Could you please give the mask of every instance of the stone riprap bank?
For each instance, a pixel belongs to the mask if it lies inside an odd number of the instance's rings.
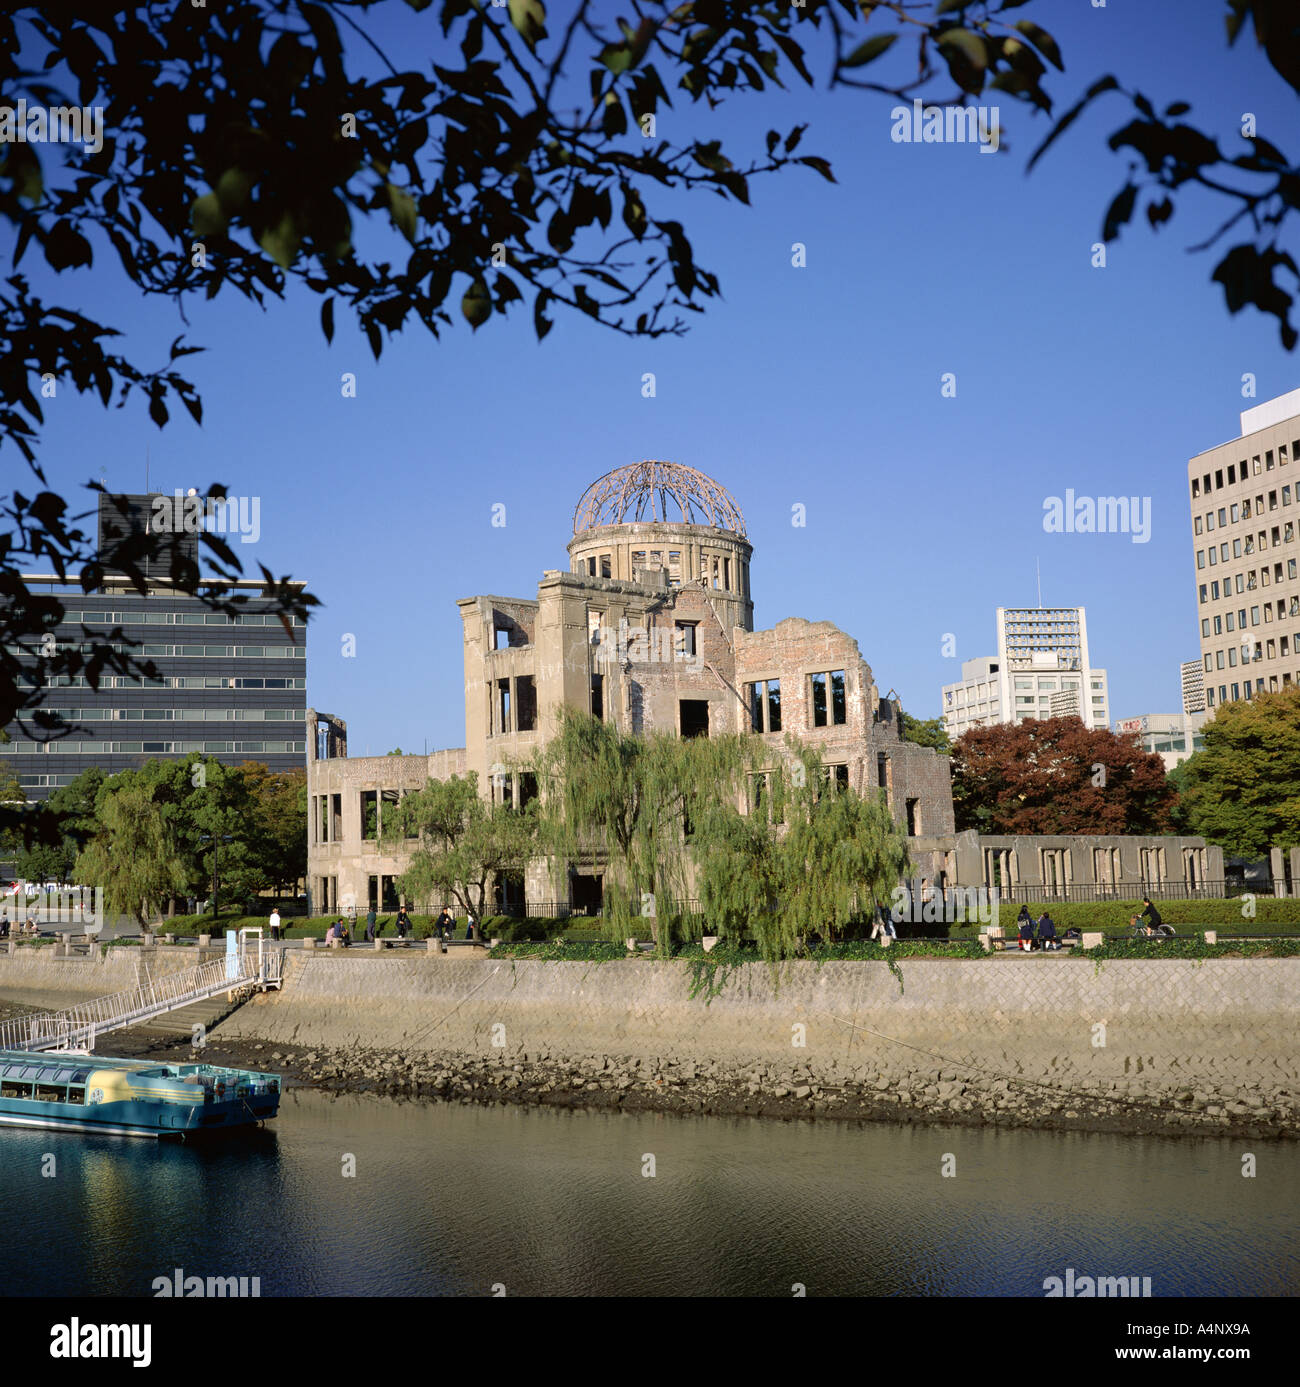
[[[581,1095],[608,1107],[608,1100],[697,1110],[872,1115],[891,1107],[970,1121],[1000,1114],[1011,1120],[1206,1130],[1226,1127],[1296,1133],[1300,1053],[1296,1040],[1300,971],[1298,959],[1093,961],[1085,959],[899,960],[896,972],[875,962],[752,964],[711,973],[716,995],[690,994],[703,975],[688,963],[635,960],[599,963],[473,958],[324,957],[291,952],[284,991],[255,998],[221,1027],[221,1036],[319,1050],[317,1078],[355,1080],[370,1069],[414,1091],[461,1097]]]

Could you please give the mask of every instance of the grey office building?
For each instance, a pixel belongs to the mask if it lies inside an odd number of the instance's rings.
[[[161,678],[149,682],[105,672],[96,691],[83,676],[61,677],[43,705],[80,727],[66,738],[42,744],[11,724],[9,743],[0,743],[0,765],[14,772],[28,800],[39,801],[92,766],[108,774],[139,767],[154,759],[206,754],[230,765],[253,759],[275,772],[303,768],[305,755],[306,627],[295,620],[292,641],[268,602],[258,600],[265,587],[259,578],[225,585],[251,598],[237,619],[209,610],[198,599],[178,593],[154,562],[143,596],[121,575],[106,571],[101,586],[87,595],[76,576],[24,575],[29,589],[57,595],[66,611],[54,634],[59,644],[87,644],[86,629],[107,634],[116,625],[135,646],[118,646],[157,665]],[[100,498],[100,547],[123,520],[106,498]],[[130,524],[149,514],[153,495],[127,496]],[[191,557],[197,558],[197,536],[184,536]]]

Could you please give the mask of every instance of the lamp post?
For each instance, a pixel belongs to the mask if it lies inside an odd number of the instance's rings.
[[[218,855],[220,842],[230,843],[233,839],[233,835],[214,835],[202,832],[199,836],[200,843],[212,843],[213,849],[212,913],[215,921],[218,916]]]

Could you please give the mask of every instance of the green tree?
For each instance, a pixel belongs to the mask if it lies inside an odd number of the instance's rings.
[[[269,884],[282,891],[293,891],[307,873],[307,785],[305,769],[274,773],[260,762],[244,762],[237,768],[249,793],[251,821],[244,830],[255,864]]]
[[[106,907],[110,912],[132,914],[143,926],[168,898],[183,890],[187,877],[186,867],[163,807],[144,784],[121,785],[101,799],[98,830],[76,860],[73,871],[79,883],[103,888]]]
[[[1278,693],[1258,694],[1254,699],[1224,703],[1203,729],[1205,746],[1177,768],[1183,788],[1183,809],[1189,829],[1232,855],[1255,859],[1265,856],[1271,847],[1289,848],[1300,844],[1300,688],[1292,687]]]
[[[156,759],[135,770],[121,772],[104,781],[96,801],[96,813],[102,823],[106,804],[123,791],[140,789],[159,810],[183,868],[183,880],[176,893],[166,903],[169,913],[174,912],[177,896],[207,897],[212,893],[214,840],[217,844],[218,900],[241,905],[272,884],[271,874],[266,870],[263,845],[250,791],[241,769],[198,756],[170,760]]]
[[[695,838],[700,891],[707,917],[721,932],[736,937],[752,933],[764,958],[774,961],[794,954],[799,939],[821,931],[832,937],[888,896],[911,866],[907,840],[879,792],[864,796],[829,779],[816,748],[803,746],[787,735],[787,765],[770,774],[775,781],[753,812],[744,813],[720,797],[705,802]]]
[[[384,815],[384,841],[396,845],[417,834],[419,840],[410,857],[408,869],[398,877],[397,885],[406,900],[431,906],[450,896],[481,924],[491,909],[489,894],[503,873],[521,871],[537,852],[537,816],[535,804],[522,811],[484,800],[479,794],[477,774],[471,771],[466,777],[453,776],[443,782],[430,778],[423,789],[409,793]]]
[[[1168,831],[1175,792],[1168,783],[1161,757],[1141,750],[1134,733],[1122,737],[1105,729],[1087,729],[1078,717],[1060,717],[972,728],[958,739],[952,750],[952,787],[957,831],[973,828],[982,833],[1041,834],[1142,834]]]
[[[741,774],[756,753],[757,739],[734,735],[685,739],[664,733],[632,734],[574,708],[562,708],[557,732],[537,757],[536,769],[545,807],[541,830],[549,855],[563,864],[602,859],[607,865],[603,901],[604,928],[611,939],[625,939],[635,928],[648,926],[661,952],[668,952],[676,935],[700,933],[700,921],[678,907],[691,896],[693,859],[690,840],[713,800],[740,793]]]
[[[931,747],[944,754],[951,754],[951,741],[940,717],[921,721],[900,709],[900,731],[903,739],[919,745]]]

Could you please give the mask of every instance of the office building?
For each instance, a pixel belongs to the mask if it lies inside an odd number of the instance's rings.
[[[120,626],[123,638],[113,648],[155,662],[160,678],[147,682],[106,670],[94,690],[83,675],[61,677],[43,705],[77,727],[68,737],[44,743],[11,724],[9,742],[0,744],[0,764],[13,772],[29,801],[42,800],[92,766],[111,774],[141,766],[152,759],[205,754],[228,764],[257,760],[277,772],[302,768],[305,753],[306,628],[295,621],[292,642],[270,604],[259,599],[265,588],[260,578],[223,584],[233,593],[251,599],[237,619],[213,611],[196,598],[179,593],[156,561],[148,570],[147,592],[140,595],[121,573],[106,572],[98,589],[85,594],[78,575],[24,574],[29,591],[54,594],[64,606],[63,619],[53,633],[59,645],[87,645],[87,631],[106,634]],[[101,497],[99,539],[101,553],[122,519],[109,497]],[[144,523],[156,498],[152,494],[127,497],[129,523]],[[197,537],[185,534],[177,547],[197,559]]]
[[[1300,512],[1300,467],[1300,389],[1240,413],[1240,437],[1192,457],[1187,467],[1205,703],[1210,710],[1229,701],[1283,689],[1300,680],[1300,582],[1296,519]]]

